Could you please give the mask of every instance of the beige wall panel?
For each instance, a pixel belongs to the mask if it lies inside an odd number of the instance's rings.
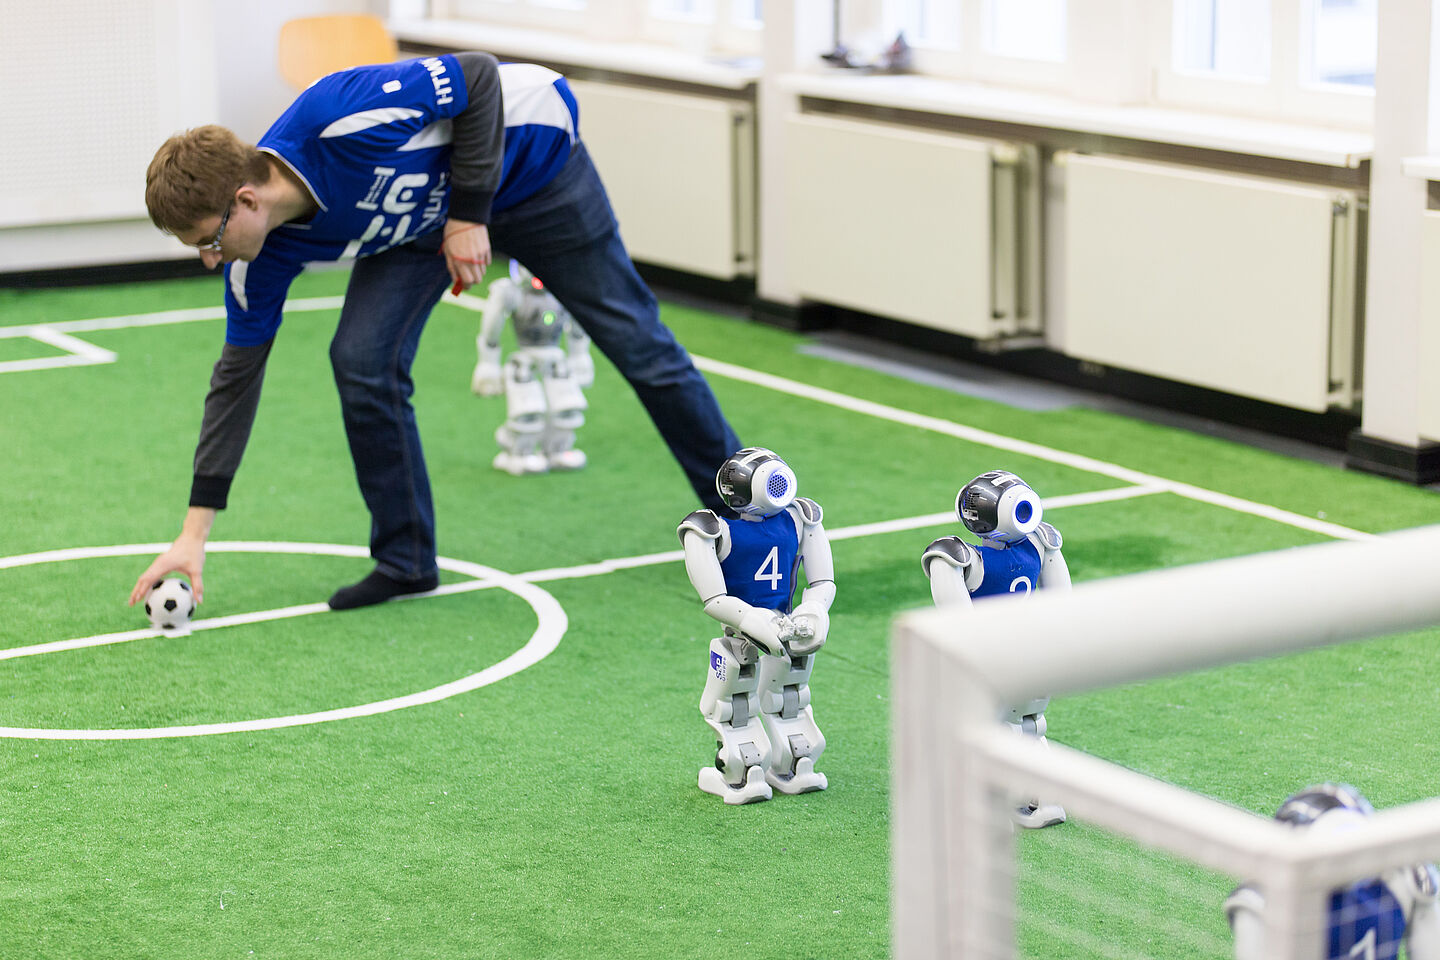
[[[722,279],[754,272],[746,251],[753,251],[753,238],[739,238],[740,229],[753,230],[753,212],[743,205],[753,205],[753,150],[744,147],[754,142],[737,126],[753,123],[753,108],[744,103],[614,84],[571,80],[570,84],[580,107],[580,132],[606,185],[630,254],[634,259]]]
[[[991,146],[988,142],[874,123],[799,114],[789,119],[786,191],[789,270],[794,288],[806,298],[980,338],[991,336]]]
[[[1071,155],[1065,158],[1066,221],[1065,226],[1067,322],[1063,351],[1079,358],[1307,410],[1324,411],[1330,398],[1330,323],[1332,207],[1339,191],[1113,158]]]

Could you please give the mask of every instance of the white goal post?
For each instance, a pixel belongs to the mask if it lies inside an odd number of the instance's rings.
[[[1267,956],[1280,960],[1314,960],[1325,954],[1322,936],[1329,891],[1339,884],[1418,860],[1440,859],[1440,798],[1383,810],[1352,832],[1326,836],[1299,834],[1269,819],[1054,743],[1044,745],[1013,733],[1000,721],[1006,704],[1079,692],[1440,623],[1440,526],[1405,531],[1368,541],[1324,544],[1082,584],[1069,593],[993,598],[958,612],[930,609],[904,614],[895,623],[892,657],[892,899],[893,955],[897,960],[1008,960],[1016,956],[1014,920],[1016,846],[1008,811],[1017,798],[1035,796],[1063,805],[1074,822],[1089,824],[1227,874],[1249,879],[1264,893]]]

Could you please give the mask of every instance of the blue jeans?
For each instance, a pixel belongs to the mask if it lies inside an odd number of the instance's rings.
[[[726,512],[714,487],[714,474],[723,460],[741,446],[708,385],[669,329],[660,322],[655,297],[637,274],[624,247],[605,191],[582,143],[554,181],[533,196],[491,217],[490,234],[493,248],[519,260],[548,286],[631,384],[703,504]],[[355,262],[330,354],[347,434],[361,492],[372,518],[371,553],[381,573],[405,583],[420,580],[436,572],[435,523],[430,487],[411,400],[415,388],[410,373],[424,324],[450,281],[440,249],[441,231],[435,231],[412,242]]]

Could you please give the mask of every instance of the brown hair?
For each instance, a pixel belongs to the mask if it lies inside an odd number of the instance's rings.
[[[146,172],[146,203],[151,219],[162,231],[172,234],[191,228],[205,218],[223,213],[237,188],[247,182],[260,184],[268,181],[271,169],[264,154],[251,145],[242,142],[229,129],[216,125],[206,125],[172,136],[158,149]]]

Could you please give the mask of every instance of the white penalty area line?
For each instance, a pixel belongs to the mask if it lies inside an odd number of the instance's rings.
[[[1097,459],[962,425],[955,422],[854,397],[834,391],[713,359],[692,355],[692,359],[702,371],[881,419],[1101,475],[1204,503],[1263,518],[1337,539],[1363,541],[1378,539],[1377,535],[1188,484],[1145,473]]]
[[[20,325],[0,326],[0,339],[29,338],[64,351],[63,355],[22,360],[0,362],[0,373],[17,372],[112,363],[118,359],[116,354],[70,334],[223,319],[227,313],[223,306],[165,311],[144,314]],[[284,307],[285,312],[305,312],[340,308],[344,298],[340,296],[288,299]]]

